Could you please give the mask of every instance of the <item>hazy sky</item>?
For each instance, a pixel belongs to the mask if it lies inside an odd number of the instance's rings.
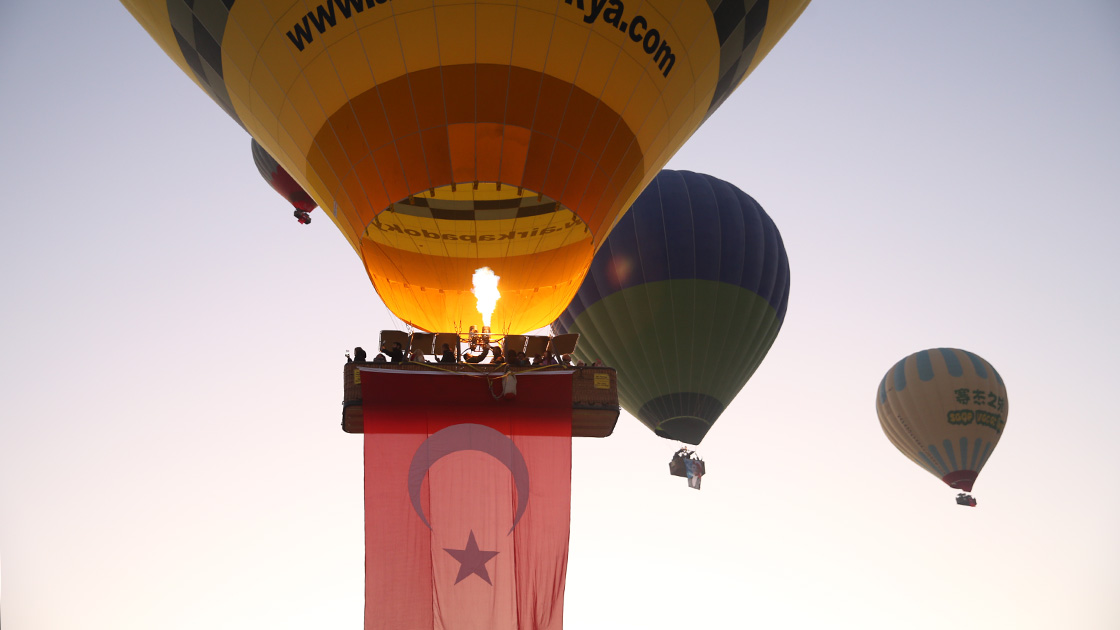
[[[1118,389],[1120,225],[1120,5],[1114,1],[815,1],[760,67],[680,151],[669,166],[713,174],[749,192],[768,210],[784,236],[793,275],[785,325],[765,362],[700,447],[710,470],[699,493],[666,472],[674,448],[624,413],[612,438],[577,440],[573,448],[571,541],[565,616],[569,629],[741,628],[1120,629],[1120,424],[1112,397]],[[364,605],[362,439],[339,430],[343,351],[398,325],[377,298],[356,255],[325,216],[304,227],[255,171],[245,133],[179,71],[121,6],[109,2],[7,3],[0,6],[0,184],[6,204],[0,249],[0,606],[4,630],[360,628]],[[880,378],[901,356],[937,345],[971,349],[997,366],[1009,388],[1010,417],[1003,438],[975,487],[978,509],[957,507],[951,490],[899,454],[881,432],[872,401]]]

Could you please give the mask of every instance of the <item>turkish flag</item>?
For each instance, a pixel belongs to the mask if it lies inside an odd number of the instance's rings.
[[[501,385],[481,375],[370,369],[361,371],[365,429],[366,576],[366,630],[561,630],[570,519],[572,372],[542,372],[518,375],[516,400],[495,399]]]

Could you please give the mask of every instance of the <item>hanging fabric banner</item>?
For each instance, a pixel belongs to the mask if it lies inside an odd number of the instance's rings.
[[[366,582],[366,630],[561,630],[570,518],[572,373],[566,372],[519,375],[516,400],[500,399],[501,385],[478,375],[364,369],[361,373],[365,428]]]

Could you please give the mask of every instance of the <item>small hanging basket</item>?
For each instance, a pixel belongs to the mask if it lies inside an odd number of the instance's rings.
[[[682,448],[674,454],[669,464],[669,468],[671,476],[689,477],[689,468],[692,467],[693,475],[698,476],[702,475],[706,473],[706,469],[704,461],[693,451]]]

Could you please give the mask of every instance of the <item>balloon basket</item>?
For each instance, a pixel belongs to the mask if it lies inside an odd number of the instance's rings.
[[[443,378],[456,374],[466,378],[477,378],[494,391],[502,391],[499,381],[506,374],[512,372],[521,383],[525,378],[547,377],[548,373],[572,373],[572,437],[606,437],[612,434],[619,415],[616,371],[612,368],[547,366],[543,368],[509,368],[504,365],[476,364],[452,364],[351,362],[344,365],[344,395],[342,421],[342,431],[354,434],[364,434],[364,413],[362,395],[362,372],[370,370],[406,372],[431,382],[430,388],[439,388]],[[495,404],[509,402],[496,399]]]
[[[706,472],[706,464],[696,453],[685,448],[681,448],[673,456],[669,464],[669,469],[672,476],[684,477],[688,479],[688,486],[695,489],[700,489],[701,479]]]

